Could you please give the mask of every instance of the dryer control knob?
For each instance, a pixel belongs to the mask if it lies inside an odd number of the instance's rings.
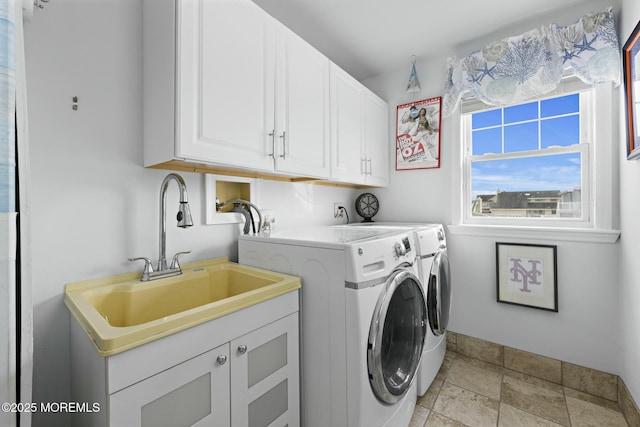
[[[401,257],[405,255],[406,255],[407,252],[405,246],[400,242],[396,242],[394,246],[395,250],[396,256]]]

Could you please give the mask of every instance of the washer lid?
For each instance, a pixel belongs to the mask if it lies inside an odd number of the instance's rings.
[[[425,338],[427,317],[423,292],[418,278],[408,271],[396,270],[388,279],[376,305],[370,328],[367,356],[367,363],[370,383],[373,391],[377,398],[386,403],[394,403],[400,400],[409,389],[418,369]]]

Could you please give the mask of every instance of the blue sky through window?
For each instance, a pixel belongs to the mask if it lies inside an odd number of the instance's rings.
[[[580,109],[579,93],[481,112],[472,114],[472,155],[517,153],[526,151],[528,156],[505,159],[497,159],[486,161],[473,161],[471,169],[471,178],[472,198],[486,194],[495,194],[497,190],[504,191],[546,191],[551,190],[566,191],[581,187],[581,154],[577,152],[546,155],[539,151],[553,146],[566,147],[580,143]]]

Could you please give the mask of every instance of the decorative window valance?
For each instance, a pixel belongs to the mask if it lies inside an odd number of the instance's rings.
[[[521,35],[496,41],[488,45],[464,58],[448,58],[448,71],[443,100],[443,115],[448,116],[456,109],[461,98],[467,94],[476,97],[487,104],[501,106],[524,101],[547,93],[555,89],[559,84],[565,69],[569,68],[577,76],[585,82],[591,84],[612,81],[617,85],[621,82],[620,52],[611,7],[601,12],[584,15],[577,23],[567,26],[552,25],[530,31]]]

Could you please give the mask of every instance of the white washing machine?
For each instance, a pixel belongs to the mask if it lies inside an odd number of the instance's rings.
[[[268,236],[240,236],[239,245],[239,263],[295,275],[301,277],[301,425],[308,427],[401,427],[409,425],[417,398],[415,381],[420,363],[427,326],[426,298],[416,262],[417,246],[412,230],[353,227],[337,227],[325,226],[273,233]]]
[[[370,222],[368,223],[355,223],[339,227],[361,228],[387,230],[399,229],[413,232],[416,245],[418,276],[424,287],[423,291],[427,299],[427,308],[429,328],[426,334],[420,366],[417,378],[417,394],[420,396],[424,395],[435,378],[443,362],[446,351],[446,334],[451,308],[450,268],[448,259],[445,233],[442,224],[415,223]]]

